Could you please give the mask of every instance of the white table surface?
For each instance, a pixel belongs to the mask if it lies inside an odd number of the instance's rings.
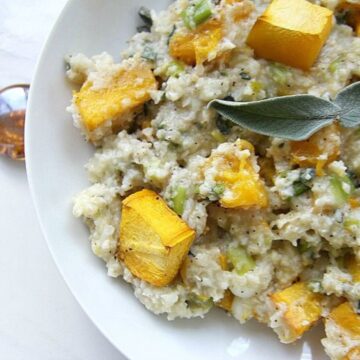
[[[0,360],[121,360],[125,358],[101,335],[84,313],[71,294],[59,274],[50,255],[38,224],[29,192],[24,163],[16,163],[0,156],[0,319]],[[30,82],[36,61],[43,43],[56,18],[67,0],[0,0],[0,88],[13,83]]]

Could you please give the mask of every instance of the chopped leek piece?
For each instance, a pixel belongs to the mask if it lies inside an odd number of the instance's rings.
[[[211,135],[216,141],[222,143],[220,142],[225,142],[226,138],[224,136],[220,131],[216,129],[211,132]]]
[[[282,65],[276,63],[271,65],[270,71],[272,79],[278,84],[283,85],[287,83],[289,73],[288,69]]]
[[[344,219],[343,225],[345,229],[349,230],[354,226],[360,227],[360,220],[358,219],[350,218],[348,217]]]
[[[335,175],[332,175],[330,180],[331,188],[333,194],[338,205],[341,206],[345,204],[348,200],[350,196],[354,189],[354,186],[352,182],[349,177],[345,176],[340,177],[340,176],[333,174]]]
[[[184,207],[187,196],[186,191],[186,189],[180,186],[179,186],[176,191],[175,195],[172,197],[173,205],[173,209],[178,215],[182,215],[184,211]]]
[[[200,0],[195,6],[194,17],[194,21],[196,25],[197,26],[201,24],[207,20],[212,14],[211,6],[208,0]]]
[[[192,30],[196,28],[196,27],[206,21],[212,14],[211,6],[209,0],[200,0],[194,4],[187,7],[182,13],[182,18],[185,25],[188,29]]]
[[[307,285],[310,290],[315,293],[319,293],[323,290],[322,285],[320,280],[311,280]]]
[[[232,248],[228,249],[227,253],[227,257],[234,267],[235,270],[237,274],[242,275],[255,268],[255,262],[251,256],[247,254],[245,250],[241,247],[235,247],[237,248]]]
[[[330,73],[334,74],[339,68],[344,59],[342,58],[344,57],[339,57],[337,58],[333,61],[330,63],[328,70],[329,68]]]
[[[166,72],[166,76],[170,77],[171,76],[178,77],[185,69],[184,64],[179,61],[171,61],[168,65]]]
[[[224,184],[217,184],[213,187],[213,191],[217,196],[221,196],[224,193],[225,189],[225,188]]]
[[[197,308],[206,309],[210,309],[213,305],[213,301],[211,297],[201,296],[194,293],[191,293],[188,295],[188,299],[186,301],[187,305],[191,308]]]

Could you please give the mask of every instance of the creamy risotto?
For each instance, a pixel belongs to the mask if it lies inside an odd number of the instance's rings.
[[[86,166],[92,185],[76,196],[73,211],[75,216],[83,218],[90,230],[90,242],[94,254],[105,261],[109,276],[122,278],[132,285],[136,297],[154,314],[167,314],[168,319],[202,317],[214,307],[221,307],[242,323],[254,318],[272,328],[284,343],[294,342],[317,323],[325,323],[326,338],[321,341],[330,359],[360,359],[360,149],[359,129],[345,129],[335,122],[323,128],[306,140],[294,141],[261,135],[243,128],[224,118],[207,104],[214,99],[249,102],[283,95],[308,94],[331,100],[341,90],[360,76],[360,3],[335,0],[275,0],[271,3],[266,0],[177,0],[166,10],[158,13],[142,8],[140,12],[143,24],[117,62],[107,52],[89,58],[81,53],[67,56],[67,77],[79,86],[68,109],[85,137],[94,144],[95,153]]]

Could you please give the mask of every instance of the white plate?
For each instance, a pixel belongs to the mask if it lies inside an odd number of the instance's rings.
[[[287,360],[294,359],[327,359],[318,341],[324,334],[320,331],[313,331],[305,336],[306,341],[288,346],[280,344],[272,331],[254,322],[242,326],[219,310],[214,310],[203,320],[198,319],[169,322],[163,317],[154,316],[141,305],[132,294],[131,288],[120,279],[116,280],[107,277],[104,263],[92,254],[88,241],[88,232],[83,224],[72,216],[71,199],[75,194],[88,185],[84,165],[93,152],[92,147],[85,143],[65,109],[71,98],[71,85],[64,79],[65,67],[63,59],[65,54],[81,52],[90,55],[106,50],[117,58],[129,38],[135,31],[137,19],[136,12],[140,5],[161,9],[168,5],[168,0],[131,0],[72,0],[68,4],[59,19],[43,51],[32,86],[26,125],[26,152],[28,176],[33,197],[42,229],[58,268],[76,298],[88,315],[108,339],[124,354],[132,360],[183,360],[266,359]]]

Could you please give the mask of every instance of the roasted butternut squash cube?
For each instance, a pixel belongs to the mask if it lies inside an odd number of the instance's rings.
[[[333,124],[322,129],[313,135],[309,139],[302,141],[292,141],[290,144],[292,162],[304,168],[311,167],[315,167],[317,171],[317,175],[323,175],[323,168],[328,164],[338,158],[340,154],[340,146],[341,144],[339,128],[337,124]]]
[[[309,70],[316,60],[331,30],[333,21],[333,12],[330,10],[311,3],[305,0],[273,0],[266,10],[257,20],[250,32],[247,41],[248,45],[254,49],[256,55],[259,57],[283,63],[287,65],[305,70]]]
[[[298,282],[287,288],[271,295],[271,298],[275,305],[281,307],[281,303],[285,305],[285,310],[283,315],[284,321],[288,328],[289,332],[288,339],[283,339],[287,342],[294,341],[303,335],[303,333],[309,329],[321,316],[321,301],[322,297],[320,294],[316,294],[311,291],[304,282]]]
[[[143,190],[129,196],[123,201],[122,216],[120,227],[119,252],[119,257],[125,264],[133,275],[155,286],[166,286],[174,279],[178,272],[184,259],[188,252],[195,237],[195,232],[170,209],[162,198],[154,192],[149,190]]]
[[[133,64],[128,67],[123,67],[111,80],[104,88],[94,88],[93,83],[89,80],[85,82],[80,91],[74,94],[74,102],[77,107],[82,122],[91,140],[91,132],[102,126],[107,121],[112,121],[112,126],[115,130],[126,128],[130,121],[132,120],[131,115],[142,105],[151,98],[149,92],[157,88],[157,83],[153,74],[149,66],[143,62]]]
[[[223,271],[227,271],[229,270],[229,266],[227,256],[225,254],[221,253],[219,256],[219,264],[221,268]]]
[[[261,208],[267,206],[268,202],[267,192],[255,166],[256,162],[253,145],[245,140],[238,140],[233,144],[223,144],[224,150],[218,151],[214,151],[210,157],[207,165],[216,169],[215,181],[219,184],[224,187],[224,191],[220,197],[220,205],[226,208],[233,208],[242,207],[246,208],[256,206]],[[229,150],[224,149],[227,145]]]
[[[360,262],[356,260],[355,256],[350,256],[345,258],[345,265],[347,269],[352,276],[353,283],[354,282],[360,282]]]
[[[331,311],[331,312],[325,321],[325,329],[327,337],[322,340],[324,346],[326,351],[331,358],[345,360],[356,360],[360,359],[360,315],[356,313],[349,302],[344,302]]]
[[[348,22],[350,26],[354,29],[355,34],[358,36],[360,36],[360,4],[349,5],[350,11],[348,18]]]
[[[189,65],[201,64],[208,60],[211,53],[215,51],[219,43],[223,36],[223,29],[221,21],[214,19],[206,22],[193,31],[185,33],[177,33],[171,38],[169,46],[170,55],[175,58],[180,60]],[[213,59],[215,59],[217,54],[214,53]]]
[[[226,290],[222,299],[216,303],[217,306],[229,312],[231,312],[232,306],[234,300],[234,296],[232,292],[230,290]]]
[[[248,1],[240,0],[225,0],[221,3],[224,5],[231,5],[232,7],[232,18],[234,22],[239,22],[249,17],[250,13],[254,10],[254,6],[252,2]]]
[[[360,345],[359,347],[355,347],[350,350],[343,360],[359,360],[360,358]]]
[[[339,326],[348,333],[351,337],[360,339],[360,315],[356,314],[353,309],[351,305],[347,302],[340,305],[333,310],[329,315],[329,319],[335,322],[337,326]]]

